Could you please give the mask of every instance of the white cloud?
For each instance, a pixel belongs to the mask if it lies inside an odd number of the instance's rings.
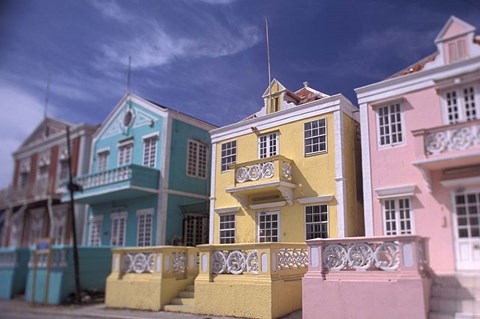
[[[0,96],[2,96],[2,116],[0,116],[0,145],[2,145],[2,152],[0,152],[0,188],[8,186],[11,182],[13,171],[13,161],[11,155],[20,145],[24,140],[37,126],[43,118],[44,102],[28,93],[10,85],[4,82],[0,82]]]
[[[93,0],[91,2],[94,7],[102,13],[105,17],[121,22],[128,22],[133,20],[133,16],[128,12],[121,7],[119,5],[116,1],[110,0]]]

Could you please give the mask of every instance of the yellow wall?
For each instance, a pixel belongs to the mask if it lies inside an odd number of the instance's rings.
[[[280,241],[301,242],[305,241],[304,210],[304,205],[301,205],[295,200],[299,198],[329,195],[335,195],[336,191],[335,172],[334,113],[330,113],[304,119],[256,133],[252,133],[217,143],[215,194],[215,209],[237,206],[241,206],[234,197],[224,190],[234,186],[234,170],[220,172],[221,162],[221,144],[233,140],[237,140],[237,164],[258,159],[258,135],[276,131],[279,131],[279,154],[294,161],[292,173],[293,181],[297,186],[294,191],[294,205],[281,207],[280,224],[281,236]],[[316,120],[325,117],[327,121],[327,152],[305,157],[304,152],[304,123]],[[256,242],[256,211],[242,207],[236,215],[236,243],[247,243]],[[329,237],[337,237],[337,225],[336,202],[335,197],[329,204]],[[219,215],[215,213],[214,226],[214,243],[219,244]]]

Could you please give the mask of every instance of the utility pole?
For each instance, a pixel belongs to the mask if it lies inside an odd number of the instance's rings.
[[[81,304],[81,299],[80,292],[81,290],[80,285],[79,260],[77,244],[76,227],[76,223],[74,205],[74,191],[82,190],[78,185],[73,183],[72,172],[72,164],[70,144],[70,128],[68,125],[66,129],[67,145],[68,160],[69,170],[69,177],[68,188],[70,196],[70,201],[71,223],[73,239],[73,254],[74,266],[76,301],[77,304]]]

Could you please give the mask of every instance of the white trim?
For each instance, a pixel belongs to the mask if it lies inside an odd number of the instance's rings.
[[[329,202],[333,199],[334,195],[323,195],[325,196],[308,197],[302,198],[298,198],[297,201],[298,203],[303,205],[312,204],[324,203],[325,204]]]
[[[269,203],[259,204],[250,205],[249,207],[254,210],[270,208],[275,208],[282,207],[286,205],[286,201],[280,201],[276,202],[273,202]]]
[[[334,113],[334,133],[335,155],[335,179],[336,183],[337,215],[337,237],[342,238],[347,236],[346,209],[346,180],[345,175],[344,152],[343,153],[344,145],[344,135],[343,114],[340,110]]]
[[[427,166],[428,164],[446,162],[449,160],[460,159],[465,159],[472,158],[476,157],[480,155],[480,151],[477,151],[477,152],[465,154],[459,154],[445,155],[441,157],[431,159],[415,160],[410,163],[415,166],[420,167]]]
[[[372,108],[375,115],[376,121],[376,132],[377,146],[378,150],[385,149],[389,149],[407,144],[406,139],[406,132],[404,116],[403,104],[396,99],[394,99],[393,102],[389,102],[382,104],[377,105]],[[389,107],[399,105],[400,120],[401,130],[400,134],[403,141],[394,143],[393,140],[392,124],[391,119],[391,112]],[[391,141],[389,143],[381,144],[380,125],[380,116],[378,112],[380,108],[387,109],[387,117],[389,120],[388,126],[389,132],[388,137]],[[384,138],[388,135],[384,134]]]
[[[266,138],[265,143],[265,157],[262,158],[267,158],[281,154],[280,153],[280,133],[277,129],[276,131],[267,132],[263,134],[258,135],[257,140],[257,157],[258,159],[262,159],[260,152],[261,149],[260,146],[261,141],[259,140],[263,137],[264,137]],[[275,135],[275,154],[272,155],[270,152],[270,144],[272,140],[270,135]]]
[[[208,153],[209,148],[207,144],[201,141],[191,138],[187,139],[186,147],[187,147],[186,153],[185,170],[186,176],[206,180],[208,177],[208,160],[209,162]],[[191,143],[197,145],[197,152],[193,160],[194,161],[193,165],[195,166],[196,174],[189,174],[189,169],[191,156],[190,151],[191,151],[190,147]],[[205,176],[201,176],[200,173],[201,169],[200,152],[201,147],[205,147],[205,166],[204,168]]]
[[[144,140],[156,137],[158,140],[159,136],[159,132],[157,130],[156,132],[142,136],[141,139]]]
[[[260,226],[259,224],[260,214],[271,215],[276,215],[278,216],[277,221],[277,233],[276,237],[278,238],[277,242],[282,242],[281,237],[282,237],[281,224],[281,211],[280,209],[277,209],[273,210],[262,210],[256,211],[255,222],[256,220],[256,241],[257,243],[261,242],[259,240]]]
[[[257,127],[259,131],[270,129],[292,122],[304,120],[308,118],[317,116],[333,112],[337,110],[342,109],[344,113],[353,118],[353,113],[358,110],[350,101],[340,94],[303,104],[301,106],[292,108],[282,111],[271,113],[258,118],[242,121],[210,131],[213,143],[214,143],[238,137],[242,135],[250,134],[252,125]]]
[[[81,193],[75,194],[75,199],[82,199],[90,197],[95,196],[103,195],[109,193],[116,192],[129,189],[138,190],[154,194],[155,194],[159,193],[157,189],[151,189],[137,186],[125,185],[125,186],[118,188],[113,189],[115,190],[109,189],[107,189],[97,192],[85,194],[86,193]],[[69,200],[70,199],[66,199],[62,202],[68,202]]]
[[[463,187],[467,187],[480,185],[480,177],[478,176],[473,176],[475,177],[470,177],[454,179],[444,180],[440,181],[440,183],[443,187],[448,188]]]
[[[110,151],[110,147],[107,147],[103,148],[96,150],[96,154],[104,153],[106,152],[110,153],[111,149]]]
[[[186,192],[170,189],[164,189],[165,193],[169,194],[174,195],[182,196],[195,198],[208,200],[210,198],[206,195],[202,195],[188,192]]]
[[[373,220],[372,186],[371,165],[370,150],[370,146],[369,125],[368,120],[369,112],[368,105],[365,103],[360,105],[360,117],[361,139],[362,163],[363,192],[365,236],[373,236],[374,233]]]
[[[134,144],[135,141],[133,136],[131,137],[129,137],[125,139],[120,139],[122,140],[117,141],[117,148],[120,147],[128,145]]]
[[[215,188],[216,176],[216,172],[217,144],[215,143],[213,144],[212,144],[211,167],[210,169],[211,173],[210,199],[210,206],[209,229],[209,243],[211,246],[214,242],[214,225],[215,203]]]
[[[77,176],[79,176],[85,173],[84,166],[85,159],[89,154],[85,152],[86,144],[86,136],[81,136],[80,139],[80,143],[79,152],[77,155],[78,160],[77,163]],[[59,161],[58,157],[57,160],[57,166],[59,162]],[[58,155],[60,154],[59,152]]]
[[[328,121],[326,117],[321,117],[323,118],[318,118],[314,120],[308,120],[302,123],[303,125],[303,151],[304,157],[308,157],[317,155],[322,154],[328,153]],[[305,135],[305,124],[309,123],[318,122],[322,120],[323,119],[325,123],[325,150],[321,150],[313,152],[307,153],[305,152],[306,142],[305,144],[307,138]],[[335,114],[341,111],[335,111],[334,115]],[[316,135],[317,138],[321,136],[322,135]],[[310,140],[313,137],[309,137]]]
[[[125,207],[121,207],[117,208],[113,208],[116,210],[121,210],[121,211],[113,213],[110,214],[111,223],[110,240],[110,245],[113,246],[118,246],[122,247],[126,246],[127,235],[126,230],[127,225],[128,221],[128,212]],[[118,229],[117,238],[113,238],[114,228],[114,221],[118,219]],[[120,237],[120,234],[121,220],[124,220],[123,231],[123,238]],[[120,241],[121,238],[122,244],[123,245],[113,245],[113,241],[116,240],[117,242]]]
[[[140,225],[140,218],[138,217],[144,216],[145,218],[144,222],[146,223],[146,216],[149,215],[151,216],[151,222],[149,231],[150,239],[150,245],[152,245],[153,237],[152,235],[153,227],[154,208],[147,208],[145,209],[140,209],[136,211],[137,222],[136,233],[136,244],[139,248],[140,247],[139,243]],[[146,233],[146,228],[145,226],[144,232],[144,236],[143,241],[145,242]],[[145,245],[141,246],[144,247]]]
[[[146,167],[156,168],[157,164],[157,158],[159,141],[158,138],[158,132],[155,134],[149,134],[146,138],[146,136],[142,137],[142,153],[141,164]],[[154,148],[155,150],[154,155],[153,166],[150,166],[151,161],[150,160],[151,155],[153,146],[150,144],[149,156],[147,159],[147,165],[145,165],[145,161],[146,149],[147,142],[154,142],[155,144]]]
[[[166,245],[166,225],[167,219],[168,199],[168,195],[167,191],[169,186],[170,158],[171,152],[170,153],[173,125],[173,121],[171,116],[167,116],[163,122],[162,135],[163,138],[161,150],[160,176],[158,205],[157,210],[157,221],[156,244],[159,245]]]
[[[331,219],[329,205],[326,203],[315,203],[313,204],[304,206],[303,210],[304,228],[304,239],[305,241],[308,240],[307,237],[307,233],[306,208],[309,207],[313,207],[317,206],[321,207],[322,206],[326,206],[327,210],[327,224],[326,222],[327,228],[327,237],[325,238],[329,238],[330,232],[330,217]],[[317,224],[322,224],[322,222],[321,221],[316,223]],[[315,223],[316,222],[312,222],[309,224],[315,224]]]
[[[416,194],[417,187],[414,183],[410,185],[404,185],[400,186],[383,188],[379,189],[375,189],[376,194],[378,199],[396,198],[399,197],[412,197]]]
[[[297,185],[295,184],[283,181],[274,181],[272,182],[268,182],[260,184],[248,185],[250,186],[230,187],[229,187],[224,190],[228,193],[234,193],[243,191],[247,190],[263,188],[272,186],[275,187],[279,187],[281,186],[294,189]]]
[[[443,27],[435,39],[435,43],[443,42],[453,38],[467,34],[473,32],[475,32],[476,28],[464,21],[452,15]],[[448,29],[454,22],[460,24],[466,28],[466,31],[464,31],[453,36],[451,36],[447,38],[442,38],[445,33]]]
[[[401,235],[400,219],[399,212],[400,208],[399,201],[402,200],[408,200],[409,208],[408,206],[410,226],[409,234],[415,234],[415,222],[413,206],[413,197],[409,196],[404,197],[398,197],[384,198],[381,200],[382,228],[383,226],[382,233],[383,236],[392,236]],[[387,231],[386,226],[385,201],[393,201],[395,204],[395,221],[396,227],[395,234],[386,234]]]
[[[220,208],[214,209],[215,213],[219,214],[219,215],[232,213],[236,213],[240,210],[240,206],[234,206],[230,207]]]

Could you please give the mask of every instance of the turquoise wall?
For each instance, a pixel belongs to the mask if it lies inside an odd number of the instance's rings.
[[[91,216],[103,215],[102,232],[102,246],[109,246],[112,238],[110,237],[112,224],[111,214],[115,208],[121,207],[126,208],[128,213],[126,231],[126,246],[137,246],[137,221],[138,219],[136,215],[137,210],[142,209],[153,208],[152,235],[152,243],[155,245],[157,217],[157,195],[146,195],[148,196],[139,197],[134,199],[122,200],[100,204],[91,205],[89,211],[89,221]],[[87,228],[87,235],[85,240],[85,244],[88,245],[89,234],[90,230],[89,225]]]
[[[160,116],[135,103],[131,102],[132,109],[136,112],[135,121],[139,119],[139,112],[142,112],[154,119],[153,127],[146,124],[135,128],[135,122],[132,127],[128,129],[125,133],[120,133],[106,138],[102,138],[102,135],[98,136],[94,145],[93,152],[93,164],[90,168],[90,172],[96,172],[96,159],[97,151],[106,148],[110,148],[110,152],[107,169],[111,169],[117,167],[118,159],[117,154],[118,146],[118,142],[132,136],[134,138],[132,163],[136,164],[143,165],[143,136],[159,132],[159,138],[157,142],[157,151],[156,164],[155,168],[159,169],[163,146],[162,145],[162,130],[164,123],[164,119]],[[127,104],[124,103],[115,117],[111,120],[109,124],[104,130],[104,135],[113,126],[118,126],[119,124],[117,120],[123,121],[124,110],[127,109]]]
[[[92,247],[83,247],[78,248],[79,257],[80,283],[81,290],[93,290],[101,292],[105,290],[105,283],[106,277],[111,273],[111,262],[112,256],[110,248]],[[75,292],[75,283],[73,257],[73,251],[71,247],[57,247],[53,250],[58,250],[62,249],[67,251],[67,265],[64,267],[52,267],[50,273],[48,291],[48,304],[58,305],[65,301],[68,296]],[[36,303],[44,303],[45,299],[45,288],[47,284],[46,271],[45,267],[36,270],[35,294],[34,299]],[[32,300],[33,269],[29,269],[27,279],[27,283],[25,295],[25,300],[29,302]]]
[[[210,136],[208,131],[199,128],[177,120],[173,120],[172,135],[170,154],[170,168],[169,189],[178,190],[203,195],[209,194],[210,176],[211,150]],[[188,139],[196,139],[208,145],[207,172],[207,178],[203,179],[187,176],[186,168],[187,160]]]
[[[0,254],[4,254],[17,253],[17,265],[13,267],[5,267],[0,268],[0,299],[11,299],[14,295],[23,294],[25,290],[26,279],[28,270],[29,250],[28,248],[0,248]]]

